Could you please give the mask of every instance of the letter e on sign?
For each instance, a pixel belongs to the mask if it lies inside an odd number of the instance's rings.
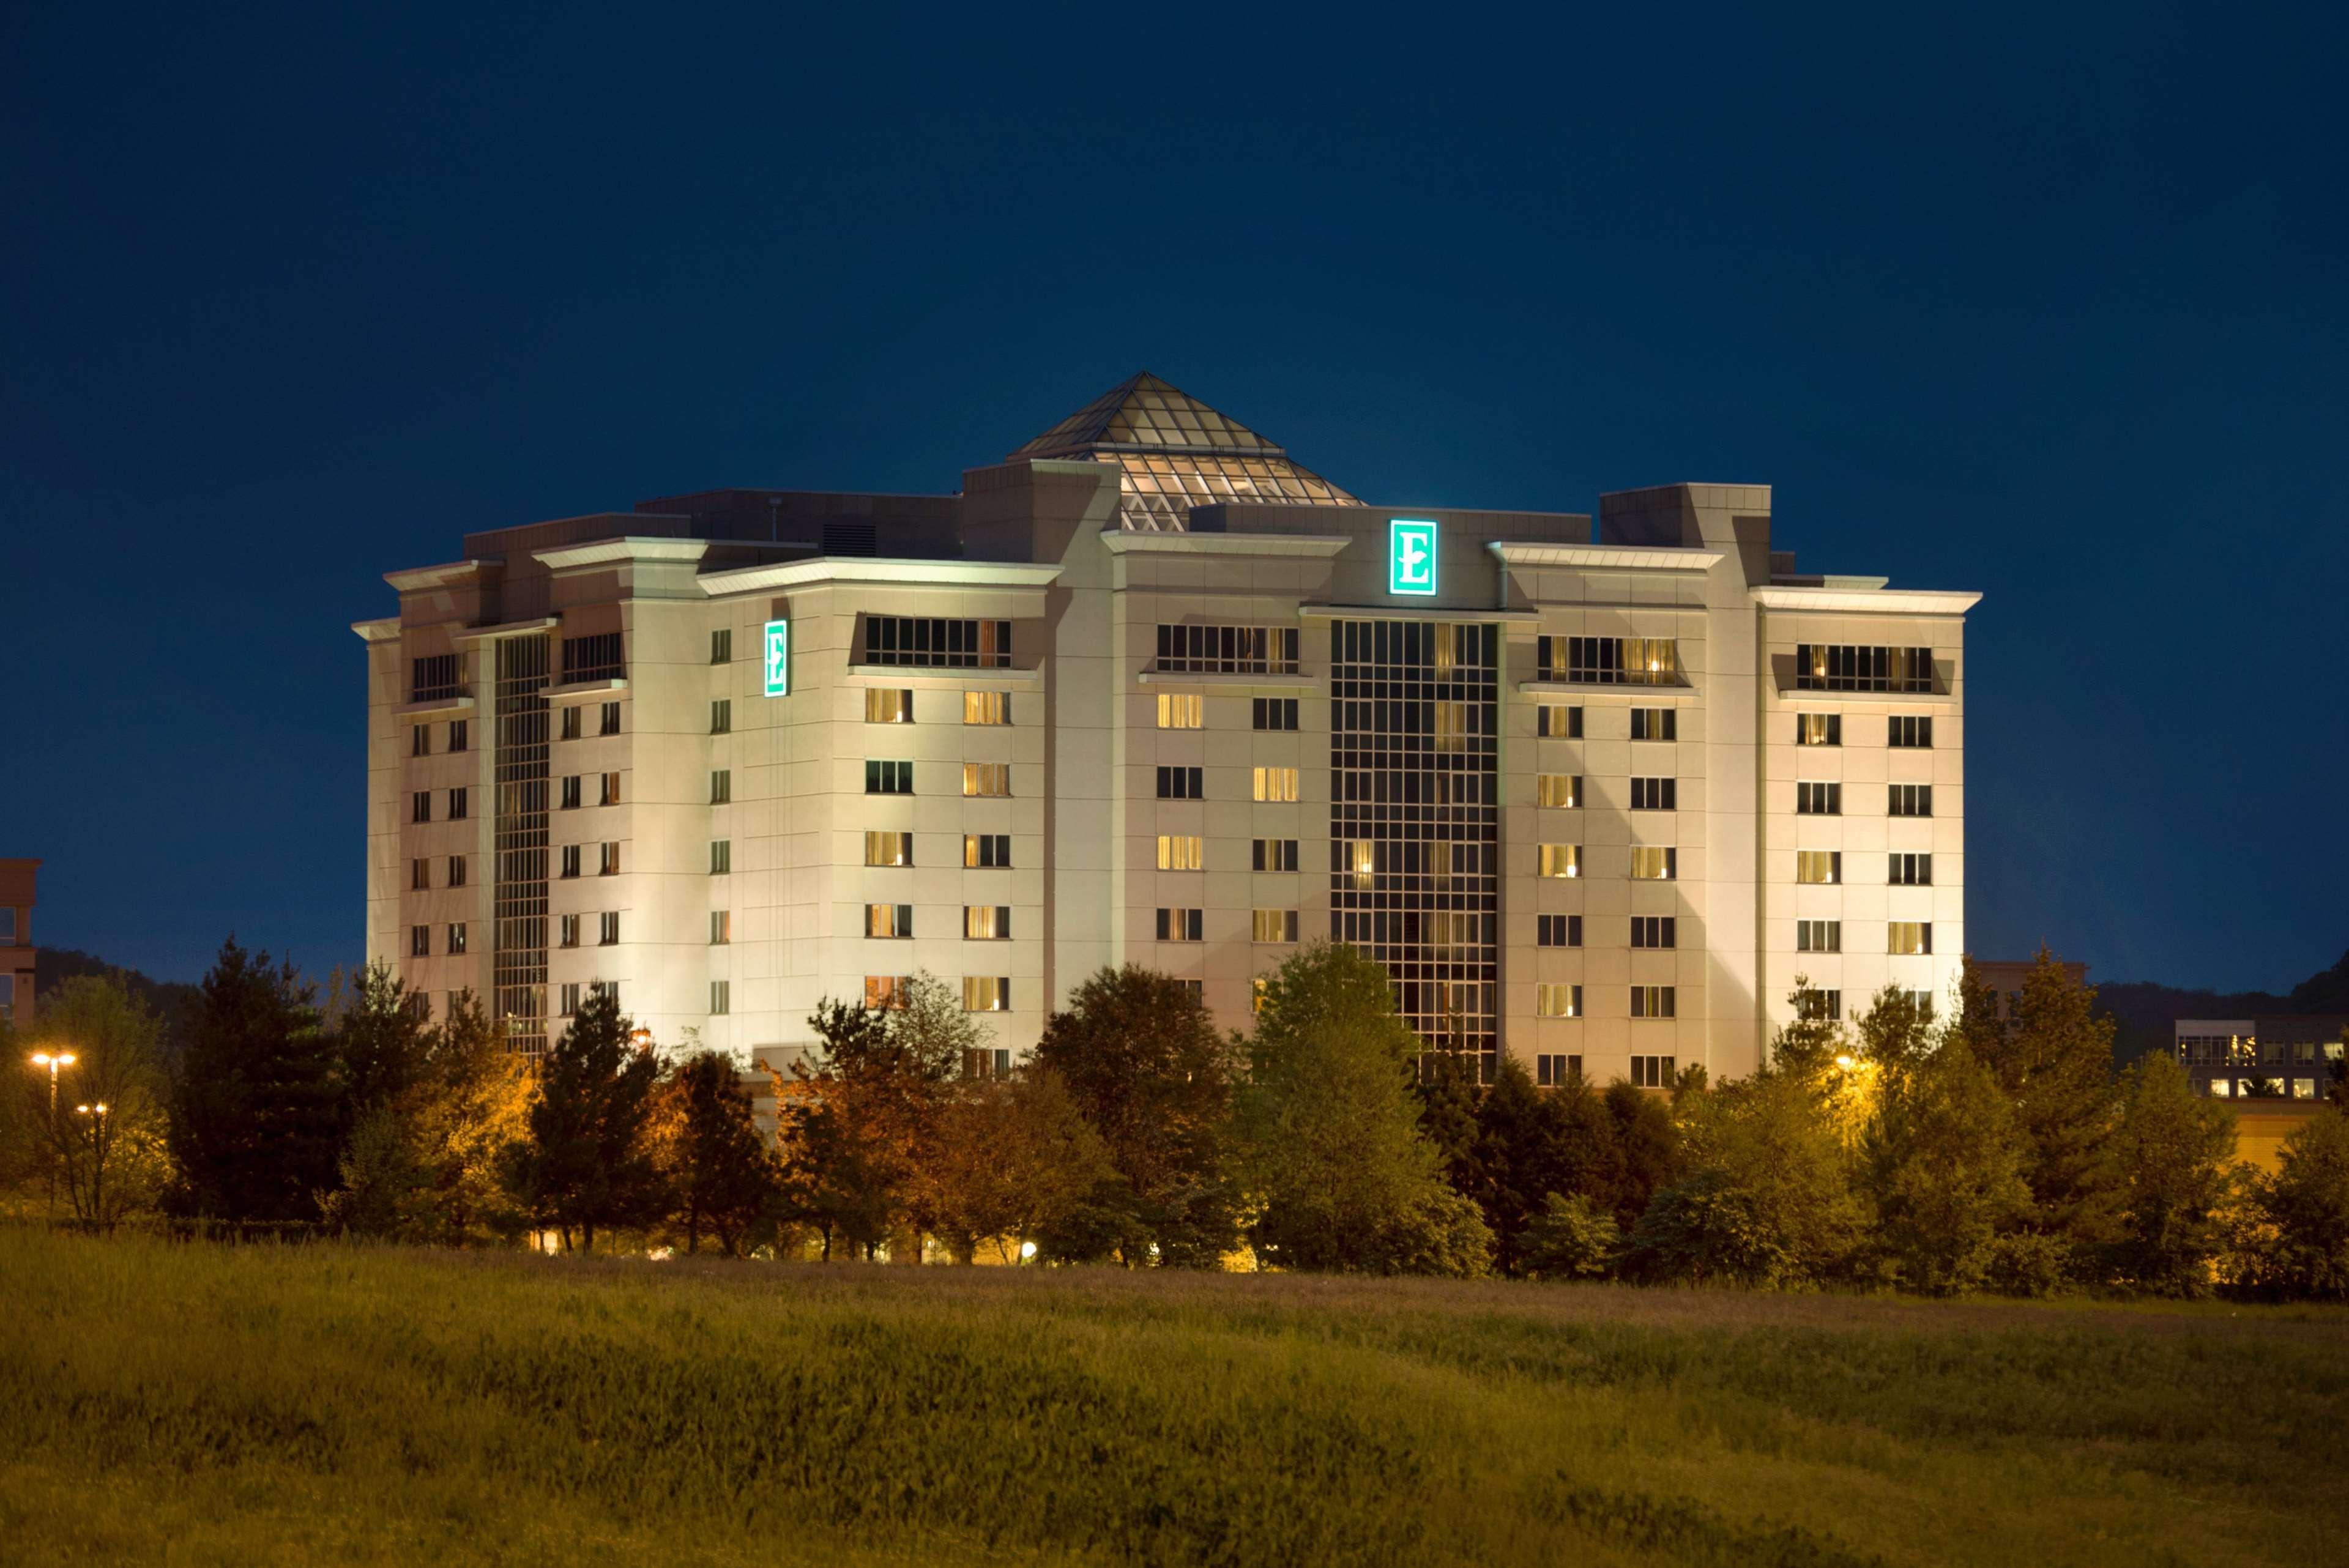
[[[764,693],[770,697],[788,695],[790,688],[790,649],[789,623],[785,621],[771,621],[765,624],[763,643],[764,677]]]
[[[1390,592],[1394,594],[1432,595],[1437,592],[1437,571],[1436,562],[1438,526],[1433,521],[1391,519],[1390,563]]]

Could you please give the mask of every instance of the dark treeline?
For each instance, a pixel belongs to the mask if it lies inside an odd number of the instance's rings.
[[[1851,1024],[1807,1019],[1780,1031],[1762,1071],[1722,1084],[1692,1068],[1665,1094],[1620,1083],[1537,1088],[1514,1061],[1484,1084],[1468,1060],[1429,1052],[1396,1015],[1383,971],[1349,947],[1311,944],[1267,977],[1251,1032],[1221,1034],[1187,986],[1143,969],[1103,970],[1081,987],[1019,1071],[996,1078],[985,1030],[941,982],[919,975],[889,1010],[827,1001],[811,1020],[818,1047],[771,1082],[771,1130],[733,1059],[679,1041],[660,1051],[607,1000],[594,1000],[535,1063],[509,1053],[498,1025],[468,995],[430,1023],[380,968],[317,992],[291,969],[230,942],[181,1017],[179,1050],[167,1057],[159,1015],[117,976],[77,976],[55,991],[22,1049],[72,1048],[54,1109],[40,1074],[7,1099],[0,1157],[20,1212],[40,1203],[95,1229],[140,1216],[430,1243],[709,1249],[731,1255],[1072,1262],[1916,1291],[2349,1297],[2349,1122],[2341,1088],[2288,1140],[2273,1176],[2235,1166],[2230,1108],[2199,1096],[2166,1054],[2114,1070],[2113,1020],[2044,953],[2006,1020],[1971,973],[1938,1018],[1889,989]]]

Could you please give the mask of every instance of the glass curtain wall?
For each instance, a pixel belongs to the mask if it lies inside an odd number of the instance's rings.
[[[497,641],[494,707],[495,855],[493,985],[495,1011],[507,1030],[510,1048],[535,1056],[546,1045],[546,1016],[550,758],[549,637],[542,634],[502,638]]]

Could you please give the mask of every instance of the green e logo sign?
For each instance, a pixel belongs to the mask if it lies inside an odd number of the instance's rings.
[[[770,621],[764,626],[764,693],[771,697],[788,695],[790,688],[789,655],[790,650],[789,623],[785,621]]]
[[[1394,519],[1391,521],[1390,593],[1397,594],[1433,595],[1437,592],[1436,558],[1438,524],[1432,521]]]

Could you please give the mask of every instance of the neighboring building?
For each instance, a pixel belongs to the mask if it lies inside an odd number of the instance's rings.
[[[1975,957],[1971,963],[1976,976],[1992,991],[1996,1000],[1996,1016],[2001,1022],[2009,1021],[2020,998],[2025,979],[2035,965],[2035,960],[1986,960]],[[2085,986],[2088,965],[2085,963],[2063,962],[2060,965],[2075,986]]]
[[[886,1002],[902,975],[932,971],[994,1025],[988,1071],[1018,1060],[1074,987],[1104,965],[1139,963],[1191,981],[1224,1026],[1248,1023],[1255,979],[1315,935],[1358,944],[1389,966],[1402,1011],[1431,1042],[1519,1056],[1546,1082],[1575,1074],[1657,1085],[1692,1063],[1725,1077],[1753,1070],[1800,974],[1837,1014],[1886,985],[1946,995],[1963,944],[1963,593],[1888,591],[1882,579],[1800,575],[1773,543],[1766,486],[1680,484],[1602,496],[1595,536],[1588,515],[1367,506],[1239,424],[1146,375],[1125,383],[947,496],[719,490],[467,537],[461,560],[389,573],[400,614],[354,627],[369,647],[368,949],[432,999],[467,986],[488,997],[527,1051],[600,985],[657,1035],[780,1058],[812,1040],[805,1019],[825,995]]]
[[[0,859],[0,1020],[22,1027],[33,1022],[36,987],[36,959],[31,916],[36,902],[36,872],[43,861],[36,859]]]
[[[2174,1025],[2176,1055],[2200,1093],[2240,1099],[2319,1099],[2325,1098],[2342,1067],[2349,1015],[2274,1015],[2227,1019],[2177,1019]]]

